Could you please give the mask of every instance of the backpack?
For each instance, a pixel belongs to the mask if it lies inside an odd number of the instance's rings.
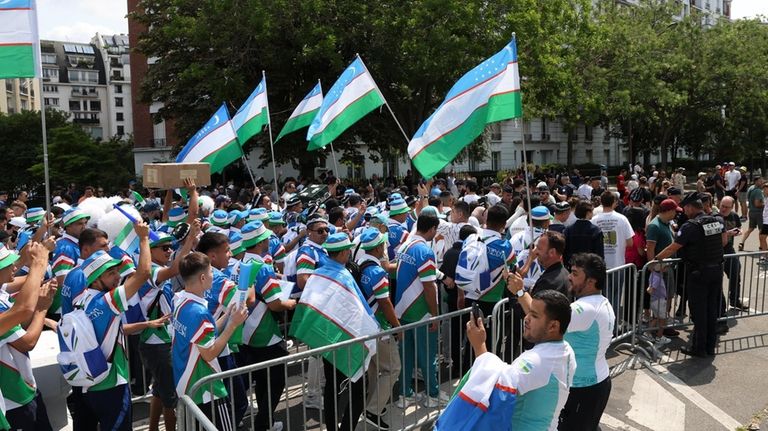
[[[465,240],[460,253],[456,269],[455,284],[461,289],[467,292],[473,292],[480,293],[483,286],[486,288],[490,287],[491,281],[491,273],[487,253],[487,245],[496,238],[490,237],[483,240],[476,234],[472,234]]]
[[[359,288],[363,289],[362,288],[362,275],[364,270],[369,267],[377,263],[369,260],[359,264],[351,259],[345,266],[346,268],[352,275]]]
[[[60,350],[57,359],[64,377],[70,385],[87,388],[97,384],[104,380],[108,375],[112,365],[105,356],[97,339],[91,321],[83,308],[78,308],[62,316],[57,329]]]

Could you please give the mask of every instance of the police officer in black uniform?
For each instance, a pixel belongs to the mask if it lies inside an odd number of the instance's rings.
[[[681,349],[682,353],[690,356],[703,357],[714,355],[717,342],[717,321],[722,292],[723,272],[723,246],[728,240],[721,217],[704,214],[700,193],[692,192],[687,194],[680,204],[689,220],[681,226],[673,243],[656,255],[656,259],[665,259],[676,253],[683,258],[685,270],[686,289],[689,293],[689,306],[694,324],[694,331],[690,347]]]

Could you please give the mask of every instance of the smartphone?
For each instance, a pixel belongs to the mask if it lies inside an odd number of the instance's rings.
[[[474,302],[472,306],[472,310],[471,312],[473,316],[475,323],[478,318],[484,319],[484,315],[477,302]]]

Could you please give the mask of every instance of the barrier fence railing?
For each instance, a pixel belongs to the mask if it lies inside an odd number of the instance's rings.
[[[462,337],[454,337],[458,321],[463,331],[470,312],[470,307],[388,330],[373,335],[349,340],[320,348],[303,351],[211,375],[199,380],[190,387],[189,394],[202,389],[211,393],[218,382],[224,382],[228,393],[233,394],[238,379],[244,379],[248,399],[245,412],[241,412],[243,424],[258,429],[257,420],[266,421],[268,427],[277,422],[283,422],[283,430],[334,429],[326,424],[340,424],[340,429],[353,429],[359,414],[363,413],[361,429],[378,429],[377,420],[366,421],[366,412],[381,413],[383,408],[387,411],[378,420],[388,422],[392,428],[405,430],[429,426],[444,408],[455,386],[468,369],[472,361],[470,349]],[[363,376],[354,381],[335,371],[334,364],[353,363],[353,357],[365,343],[375,343],[378,351],[371,359]],[[204,423],[194,423],[203,413],[199,406],[184,402],[178,406],[190,429],[208,429]],[[236,401],[231,395],[226,398],[231,422],[238,423],[241,419],[236,412]],[[255,387],[251,384],[259,373],[265,378],[266,387]],[[313,408],[320,398],[318,392],[322,393],[323,413]],[[339,387],[338,407],[333,408],[334,389]],[[220,419],[214,416],[210,419],[214,427],[220,426]],[[411,371],[402,370],[404,364],[412,366]],[[344,415],[347,407],[351,406],[352,413]],[[282,388],[272,386],[276,383],[281,386],[281,380],[285,382]],[[260,416],[259,407],[268,410]],[[407,402],[398,406],[399,401]]]
[[[376,429],[375,423],[366,422],[365,413],[386,405],[386,414],[379,416],[394,429],[427,428],[447,404],[446,399],[472,363],[472,352],[464,337],[465,326],[471,308],[466,308],[369,336],[350,340],[311,350],[296,341],[290,354],[208,376],[193,384],[191,392],[204,387],[210,392],[216,382],[224,382],[230,395],[226,400],[232,420],[237,420],[232,394],[237,378],[246,381],[247,403],[241,419],[252,428],[266,416],[269,425],[279,421],[289,430],[326,429],[326,423],[341,423],[341,429],[350,429],[356,419],[344,413],[346,404],[363,414],[360,429]],[[656,328],[645,320],[651,303],[646,291],[651,270],[662,272],[667,288],[667,309],[672,315],[680,310],[680,320],[666,320],[662,328],[680,328],[691,324],[686,301],[689,293],[695,294],[695,287],[686,287],[685,266],[679,258],[646,264],[640,271],[632,263],[607,271],[604,293],[612,304],[616,315],[612,347],[626,346],[653,359],[658,341],[647,334]],[[768,314],[765,304],[768,267],[758,262],[767,252],[727,255],[724,262],[723,315],[720,320],[726,323],[734,319]],[[508,363],[526,347],[522,339],[522,315],[508,299],[502,299],[486,318],[488,347]],[[334,371],[333,363],[351,362],[354,350],[367,342],[376,342],[379,351],[371,359],[365,376],[354,382]],[[179,405],[180,423],[187,425],[185,429],[218,429],[217,418],[209,419],[191,399],[183,398]],[[415,393],[428,392],[433,398],[413,397],[400,409],[397,401],[412,385]],[[333,388],[342,389],[337,408],[325,399],[325,415],[318,409],[322,396],[333,397]],[[266,387],[253,385],[259,372],[266,378]],[[266,405],[267,415],[258,416],[260,404]],[[285,381],[281,388],[272,388],[273,381]],[[412,372],[399,372],[406,365]],[[261,396],[261,402],[253,402]]]

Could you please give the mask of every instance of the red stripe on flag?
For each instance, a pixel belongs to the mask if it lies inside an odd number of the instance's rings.
[[[475,407],[480,408],[483,412],[487,412],[488,408],[488,407],[479,402],[476,401],[472,399],[464,393],[459,391],[458,395],[461,399]]]

